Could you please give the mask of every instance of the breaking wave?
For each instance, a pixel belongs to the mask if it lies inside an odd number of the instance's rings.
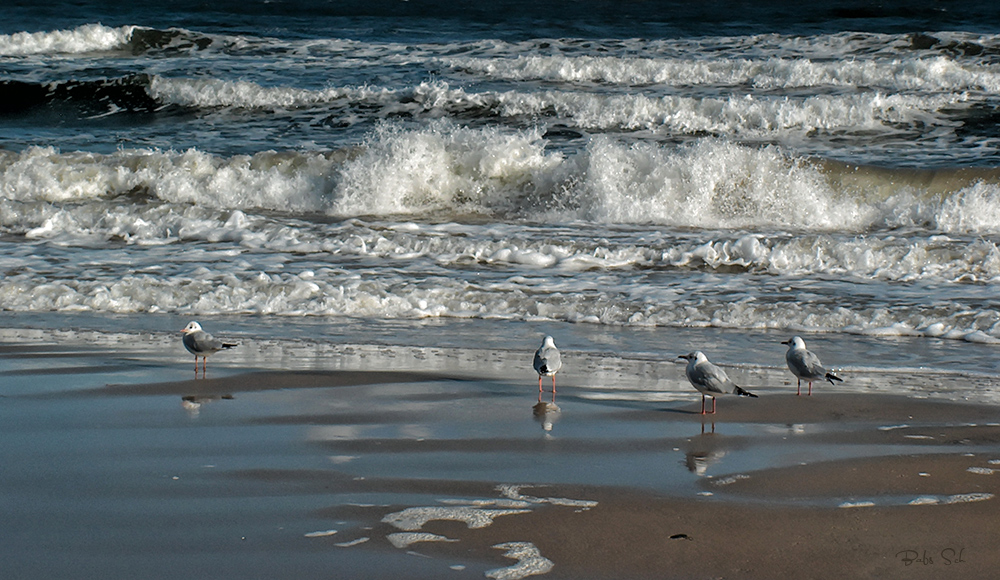
[[[791,156],[776,146],[755,147],[706,138],[686,147],[623,142],[598,135],[577,155],[552,149],[540,131],[511,132],[493,128],[473,129],[442,123],[415,130],[385,124],[357,148],[317,153],[264,151],[251,155],[220,156],[193,149],[185,151],[121,150],[111,154],[60,152],[52,148],[33,148],[20,152],[0,151],[0,189],[3,193],[0,225],[7,231],[26,231],[42,226],[28,218],[35,207],[40,220],[46,213],[38,204],[82,203],[121,197],[226,210],[268,210],[294,215],[324,214],[338,217],[408,215],[420,219],[467,215],[554,223],[651,224],[712,229],[778,229],[858,232],[917,227],[947,234],[1000,232],[1000,176],[995,169],[925,170],[861,167]]]

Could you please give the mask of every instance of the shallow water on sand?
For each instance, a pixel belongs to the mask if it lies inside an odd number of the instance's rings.
[[[306,577],[320,577],[332,566],[361,574],[396,573],[404,566],[417,578],[454,571],[459,577],[476,577],[517,564],[496,550],[495,561],[405,558],[407,551],[422,549],[397,518],[419,517],[482,523],[535,510],[588,510],[587,489],[617,488],[675,497],[727,501],[726,486],[761,470],[831,460],[943,451],[935,431],[906,431],[907,416],[887,405],[884,421],[816,418],[814,406],[836,395],[820,386],[813,398],[795,398],[780,369],[729,367],[732,375],[757,386],[760,399],[721,398],[715,418],[698,416],[698,395],[682,382],[682,368],[670,359],[616,357],[607,352],[565,349],[566,373],[558,376],[557,409],[536,406],[537,388],[524,352],[493,348],[291,344],[276,340],[245,344],[211,360],[206,378],[195,379],[175,334],[105,334],[84,330],[48,332],[6,329],[2,346],[0,429],[5,445],[0,487],[18,555],[9,569],[64,574],[63,562],[83,562],[86,577],[129,572],[152,578],[175,576],[178,569],[196,573],[215,553],[243,559],[260,552],[281,557],[273,562],[245,562],[230,569],[234,577],[275,573],[293,559]],[[953,380],[941,373],[915,378],[907,373],[856,371],[837,392],[905,392],[918,382],[920,396],[932,395],[930,385]],[[836,505],[870,500],[851,496],[768,500],[799,505]],[[736,346],[724,332],[699,335],[704,344]],[[194,554],[166,576],[160,566],[176,553]],[[967,443],[966,449],[1000,453],[995,444]],[[37,566],[38,550],[65,555]],[[580,490],[573,496],[552,495],[551,486]],[[938,385],[943,392],[967,396],[968,390]],[[371,371],[401,371],[369,382]],[[916,498],[903,497],[879,500],[905,503]],[[987,378],[960,381],[989,385]]]

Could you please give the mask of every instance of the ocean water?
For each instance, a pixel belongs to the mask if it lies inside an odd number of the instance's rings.
[[[368,2],[176,2],[158,6],[116,2],[8,3],[0,12],[0,314],[5,326],[55,326],[131,332],[178,330],[189,319],[210,320],[212,331],[259,339],[534,349],[542,332],[577,351],[668,360],[692,347],[713,348],[731,365],[783,367],[781,340],[796,332],[831,349],[834,366],[857,369],[912,368],[993,376],[1000,333],[1000,28],[996,3],[727,3],[613,2],[533,3],[510,0],[485,3]]]

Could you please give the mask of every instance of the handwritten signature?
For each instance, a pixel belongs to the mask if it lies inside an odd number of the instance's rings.
[[[946,548],[938,552],[929,551],[925,549],[917,550],[903,550],[897,553],[896,557],[904,566],[919,565],[933,565],[941,563],[947,566],[965,562],[964,554],[965,548]]]

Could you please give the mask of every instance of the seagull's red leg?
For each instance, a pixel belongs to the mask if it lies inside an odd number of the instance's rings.
[[[808,387],[808,396],[811,396],[812,382],[813,381],[810,381]]]
[[[552,378],[552,402],[555,403],[556,393],[555,376],[553,373]]]
[[[713,401],[711,414],[713,414],[713,416],[716,412],[716,397],[712,397],[712,401]]]
[[[705,396],[706,395],[702,394],[702,404],[701,413],[702,415],[706,414],[705,405]]]
[[[543,375],[539,374],[539,387],[538,402],[541,402],[542,392],[543,392],[542,385],[542,376]]]
[[[797,396],[800,396],[801,392],[801,379],[797,379]]]

